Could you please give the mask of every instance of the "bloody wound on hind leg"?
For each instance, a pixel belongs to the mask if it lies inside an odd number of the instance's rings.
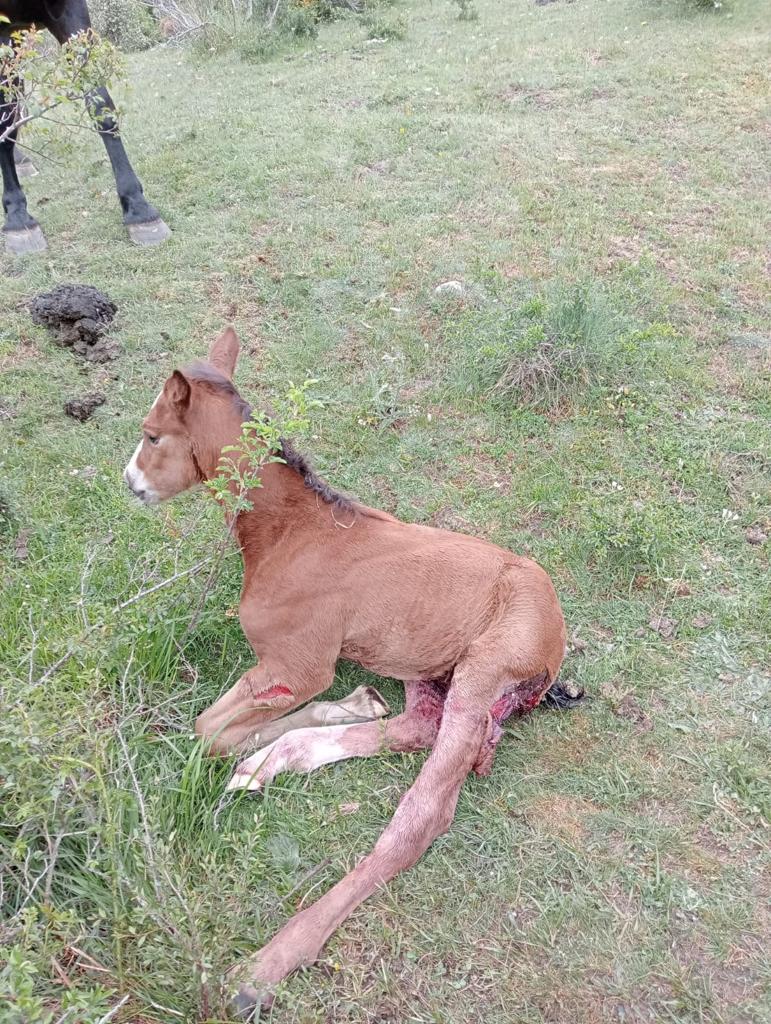
[[[475,773],[480,776],[490,775],[496,747],[502,735],[502,723],[511,716],[520,717],[532,711],[541,701],[550,684],[549,672],[545,672],[518,684],[507,690],[495,701],[490,710],[487,735],[480,751],[479,757],[474,766]]]

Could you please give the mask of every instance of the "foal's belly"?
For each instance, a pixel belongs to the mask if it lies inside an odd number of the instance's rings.
[[[473,641],[487,628],[495,611],[495,600],[489,576],[475,577],[472,572],[463,580],[443,581],[415,571],[405,583],[397,600],[373,586],[367,601],[353,614],[341,648],[341,657],[358,663],[373,672],[403,680],[437,678],[452,669]]]

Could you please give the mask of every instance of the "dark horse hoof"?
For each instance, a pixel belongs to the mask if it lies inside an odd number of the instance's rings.
[[[128,234],[133,243],[140,246],[151,246],[160,244],[171,236],[171,231],[161,218],[152,221],[127,225]]]
[[[2,234],[5,241],[6,250],[13,255],[18,255],[44,252],[47,248],[47,243],[44,235],[40,227],[36,225],[34,227],[17,230],[4,230]]]
[[[267,990],[259,990],[248,984],[241,984],[235,995],[231,998],[229,1006],[230,1015],[236,1020],[245,1021],[260,1021],[260,1010],[269,1010],[273,1002],[273,994]]]

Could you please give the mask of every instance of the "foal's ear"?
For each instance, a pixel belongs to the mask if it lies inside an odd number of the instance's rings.
[[[165,383],[163,391],[163,395],[171,404],[178,413],[182,413],[187,409],[190,400],[191,388],[189,381],[179,370],[175,370]]]
[[[240,346],[238,337],[233,327],[228,325],[213,343],[209,355],[209,362],[228,377],[232,378],[235,368]]]

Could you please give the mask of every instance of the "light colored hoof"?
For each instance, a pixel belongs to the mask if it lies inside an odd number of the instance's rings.
[[[38,175],[38,170],[30,158],[25,154],[20,157],[17,152],[15,166],[18,178],[26,178],[33,177]]]
[[[170,237],[172,232],[161,218],[146,223],[132,224],[127,225],[128,234],[131,241],[138,246],[150,246],[159,245]]]
[[[384,717],[390,713],[390,709],[386,701],[374,687],[367,685],[360,685],[348,696],[337,701],[328,701],[328,708],[324,720],[325,725],[361,722]]]
[[[254,776],[254,773],[235,773],[228,782],[225,789],[225,793],[240,790],[245,790],[248,792],[260,792],[262,788],[261,785]]]
[[[2,232],[5,242],[6,251],[14,255],[19,255],[43,252],[47,249],[47,243],[44,234],[38,225],[32,228],[17,230],[6,230]]]
[[[383,694],[376,690],[374,686],[365,686],[365,695],[373,718],[384,718],[392,713]]]
[[[259,792],[262,788],[262,783],[257,777],[259,769],[263,766],[275,749],[279,740],[276,740],[256,752],[244,761],[240,762],[226,787],[226,792],[243,789],[252,792]]]

